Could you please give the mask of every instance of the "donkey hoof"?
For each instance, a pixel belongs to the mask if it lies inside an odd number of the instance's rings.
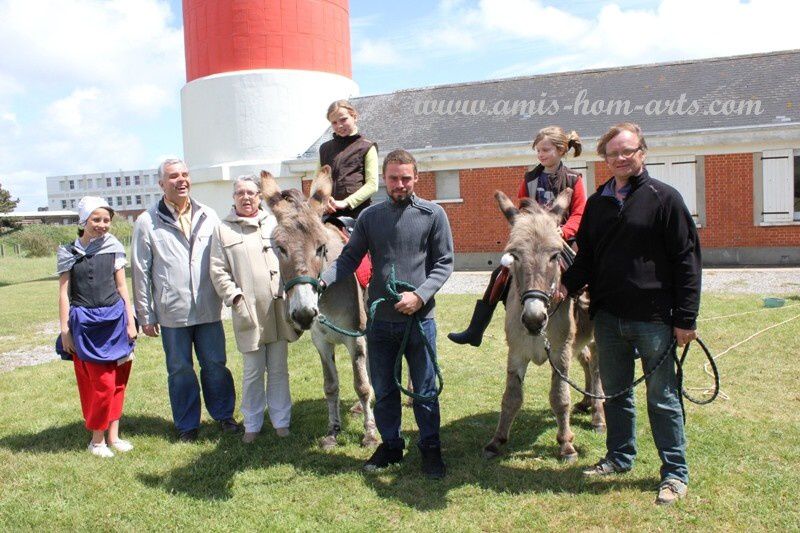
[[[604,424],[593,424],[593,428],[594,432],[600,434],[604,434],[606,431],[606,425]]]
[[[496,444],[490,443],[483,448],[482,457],[487,460],[492,459],[497,457],[501,454],[500,450]]]
[[[378,446],[380,442],[378,438],[374,435],[365,435],[362,440],[361,446],[367,448],[374,448]]]
[[[319,444],[322,450],[329,451],[337,447],[337,440],[336,435],[329,434],[321,439]]]
[[[568,464],[571,464],[576,462],[578,458],[578,454],[577,452],[573,452],[571,453],[567,453],[560,456],[561,461]]]
[[[350,408],[349,413],[354,416],[362,415],[364,412],[363,407],[360,401],[358,401]]]

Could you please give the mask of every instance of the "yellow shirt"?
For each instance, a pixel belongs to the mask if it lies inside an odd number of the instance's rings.
[[[191,201],[188,199],[182,212],[179,207],[171,202],[164,198],[165,204],[175,218],[179,227],[184,234],[187,240],[189,240],[191,236],[191,230],[192,210]]]

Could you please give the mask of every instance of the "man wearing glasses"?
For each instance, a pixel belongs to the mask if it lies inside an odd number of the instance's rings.
[[[665,360],[646,381],[649,419],[654,440],[662,463],[656,504],[670,504],[685,496],[688,482],[684,420],[673,358],[675,344],[682,346],[696,338],[695,328],[701,289],[701,254],[696,227],[679,193],[672,187],[649,176],[644,164],[647,146],[640,127],[632,123],[622,123],[613,127],[598,140],[597,152],[605,160],[613,176],[589,198],[576,239],[579,249],[573,265],[563,274],[559,295],[575,294],[587,285],[591,297],[590,312],[593,317],[602,383],[607,395],[627,388],[633,380],[635,358],[641,358],[644,372],[652,371],[665,355]],[[632,469],[636,453],[634,396],[632,392],[604,402],[607,425],[606,456],[583,473],[587,476],[602,477],[624,472]]]

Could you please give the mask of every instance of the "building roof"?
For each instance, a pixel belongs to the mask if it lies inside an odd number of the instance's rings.
[[[381,154],[396,148],[417,149],[528,142],[541,127],[554,124],[576,131],[584,138],[598,138],[611,124],[626,121],[638,122],[647,135],[794,124],[800,123],[800,49],[761,54],[558,73],[419,88],[350,99],[359,112],[359,130],[378,144]],[[300,158],[316,158],[320,144],[332,136],[330,128]],[[732,99],[743,112],[731,114],[713,114]],[[484,112],[463,114],[457,106],[466,103],[469,109],[478,109],[483,100]],[[512,111],[514,102],[525,103],[517,112],[503,113],[504,109]],[[657,113],[652,101],[659,101],[662,109]],[[616,111],[626,106],[629,114]],[[534,100],[532,111],[526,104]],[[523,107],[532,112],[518,112]]]

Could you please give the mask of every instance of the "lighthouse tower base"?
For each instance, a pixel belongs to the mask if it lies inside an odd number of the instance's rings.
[[[329,124],[325,116],[328,105],[335,100],[356,96],[359,88],[350,78],[336,74],[304,70],[260,69],[216,74],[193,80],[185,85],[181,92],[184,156],[192,174],[192,197],[215,209],[223,218],[232,204],[232,180],[238,176],[267,170],[277,177],[282,188],[300,188],[299,179],[280,179],[282,162],[299,156],[324,133]]]

